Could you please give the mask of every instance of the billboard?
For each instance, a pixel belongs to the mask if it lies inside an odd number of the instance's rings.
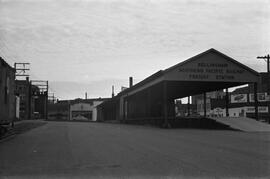
[[[243,103],[247,102],[247,94],[235,94],[231,95],[231,103]]]

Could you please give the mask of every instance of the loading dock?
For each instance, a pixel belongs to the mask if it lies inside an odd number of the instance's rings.
[[[187,97],[198,94],[204,94],[204,117],[206,117],[206,92],[214,91],[224,89],[228,90],[229,88],[246,84],[254,83],[254,96],[255,118],[258,119],[257,87],[257,83],[259,79],[259,73],[220,52],[212,48],[204,52],[165,70],[161,70],[142,81],[118,94],[117,96],[104,103],[98,107],[100,116],[99,120],[105,120],[116,119],[125,122],[137,120],[144,120],[165,126],[169,126],[169,121],[175,119],[174,106],[174,101],[175,99]],[[226,115],[228,115],[228,104],[226,105]],[[227,93],[226,101],[228,102],[228,91]]]

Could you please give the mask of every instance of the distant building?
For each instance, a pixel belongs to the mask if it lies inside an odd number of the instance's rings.
[[[254,117],[255,113],[254,104],[254,88],[252,84],[249,85],[245,87],[239,88],[233,91],[230,96],[230,116],[237,117],[239,116]],[[267,89],[268,77],[267,73],[260,73],[260,81],[258,84],[257,98],[258,100],[258,109],[259,119],[264,120],[269,120],[270,117],[269,112],[269,107],[270,97],[267,93]]]
[[[16,111],[16,100],[14,91],[15,89],[15,71],[8,63],[4,61],[4,59],[0,57],[0,124],[9,123],[15,119]]]
[[[221,90],[217,91],[215,91],[206,93],[206,112],[207,116],[226,116],[225,111],[225,97],[226,93]],[[197,96],[192,96],[192,104],[195,104],[197,107],[197,114],[201,115],[202,117],[204,114],[204,104],[203,95],[195,95]]]
[[[197,114],[197,106],[194,104],[182,104],[181,100],[177,100],[175,104],[175,107],[176,117],[184,117],[189,115],[193,116]]]
[[[229,117],[248,117],[253,118],[255,117],[254,98],[254,88],[253,84],[248,85],[248,86],[235,89],[234,91],[229,94]],[[226,117],[226,109],[225,111],[226,106],[225,95],[226,93],[222,91],[207,93],[206,102],[206,110],[207,116],[218,117]],[[270,97],[267,93],[267,86],[268,80],[267,73],[260,73],[260,80],[257,87],[258,87],[257,95],[258,103],[258,111],[259,119],[266,120],[270,118],[268,106],[269,105]],[[197,105],[197,112],[202,116],[204,112],[204,108],[203,95],[197,95],[192,97],[192,103]]]
[[[108,99],[109,98],[98,98],[94,99],[77,99],[70,101],[70,110],[69,119],[72,120],[80,120],[85,121],[83,120],[90,121],[97,121],[97,111],[96,107],[100,104]]]
[[[35,116],[36,110],[36,106],[38,98],[38,96],[40,92],[39,88],[37,86],[31,85],[31,81],[30,83],[28,76],[26,79],[26,80],[15,80],[16,88],[15,92],[18,97],[19,97],[20,105],[19,113],[20,119],[25,120],[27,119],[40,118],[40,116]]]
[[[64,120],[83,121],[97,121],[97,111],[96,107],[100,104],[109,99],[110,98],[99,98],[87,99],[83,99],[77,98],[79,99],[71,100],[61,100],[56,103],[52,103],[48,105],[48,119],[51,120]]]
[[[61,102],[61,101],[57,103],[52,103],[48,104],[48,120],[62,120],[64,121],[69,120],[69,103],[70,102],[66,101]]]

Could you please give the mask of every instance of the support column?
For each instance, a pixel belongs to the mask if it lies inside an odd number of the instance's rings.
[[[28,86],[29,91],[28,102],[28,110],[25,110],[29,112],[28,113],[26,116],[29,118],[27,119],[32,119],[32,81],[29,82],[29,88]],[[29,81],[28,79],[27,82]]]
[[[226,102],[226,117],[230,116],[229,115],[229,95],[228,88],[226,88],[226,94],[225,98]]]
[[[167,102],[168,104],[167,93],[167,81],[164,81],[163,86],[163,114],[164,120],[163,127],[166,127],[167,128],[169,124],[168,119],[168,106]]]
[[[188,96],[188,105],[187,103],[188,116],[190,116],[190,96]]]
[[[254,100],[255,114],[255,119],[258,120],[258,106],[257,91],[257,83],[254,83]]]
[[[45,113],[46,119],[47,121],[48,119],[48,94],[49,90],[48,92],[49,85],[47,80],[46,82],[46,91],[47,89],[46,96],[46,110],[45,111],[46,115]]]
[[[203,93],[204,109],[204,117],[206,117],[206,92]]]
[[[269,60],[270,62],[270,57],[268,53],[267,60],[267,85],[268,83],[267,88],[267,92],[268,98],[269,96],[267,103],[268,105],[267,104],[268,108],[268,122],[270,125],[270,99],[269,95],[270,97],[270,65]]]
[[[128,102],[127,98],[124,98],[124,120],[127,120],[128,118]]]
[[[147,116],[148,118],[151,117],[151,92],[149,87],[147,90]]]

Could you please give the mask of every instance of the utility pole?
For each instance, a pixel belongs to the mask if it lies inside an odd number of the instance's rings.
[[[267,99],[268,107],[268,115],[269,113],[268,119],[268,123],[270,123],[270,71],[269,66],[270,56],[269,54],[265,56],[258,56],[257,59],[264,59],[267,63],[267,89],[268,93],[267,91],[268,101]]]

